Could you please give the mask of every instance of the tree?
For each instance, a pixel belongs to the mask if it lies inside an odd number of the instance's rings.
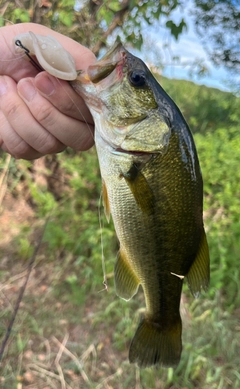
[[[190,3],[185,0],[80,0],[18,0],[12,1],[2,0],[0,11],[0,26],[10,21],[14,23],[23,22],[33,22],[45,25],[62,33],[87,46],[97,55],[101,49],[107,45],[108,38],[120,34],[123,40],[140,49],[143,43],[143,37],[142,33],[144,23],[150,25],[162,18],[163,22],[176,40],[188,25],[183,17],[177,25],[173,18],[173,10],[180,10]],[[196,28],[211,59],[217,65],[224,65],[228,70],[240,71],[240,0],[192,0],[194,5],[192,13]]]
[[[215,65],[224,65],[228,70],[240,71],[240,0],[195,0],[196,9],[194,11],[193,16],[195,21],[196,29],[211,59]]]
[[[177,39],[187,26],[186,21],[183,17],[177,25],[172,18],[174,10],[181,10],[181,6],[185,6],[190,3],[185,0],[86,0],[20,0],[10,1],[2,0],[0,11],[0,26],[10,21],[14,23],[25,22],[31,22],[43,24],[62,33],[87,46],[97,55],[101,49],[105,47],[110,36],[121,34],[122,39],[137,48],[141,48],[143,42],[142,29],[144,23],[149,25],[165,16],[164,21],[165,25],[170,31],[173,37]],[[193,0],[194,8],[192,13],[197,31],[212,61],[217,65],[222,65],[231,70],[240,70],[240,0]]]
[[[26,0],[10,2],[6,0],[1,3],[3,4],[0,10],[0,25],[4,25],[10,21],[14,23],[25,22],[31,22],[43,24],[86,45],[98,56],[100,49],[106,46],[108,37],[115,32],[116,36],[121,30],[126,41],[139,48],[141,47],[143,40],[141,28],[144,21],[150,25],[162,15],[166,15],[166,26],[177,39],[186,26],[184,19],[177,26],[171,18],[172,11],[182,4],[182,0],[149,1],[145,0],[89,0],[85,1],[65,0],[50,0],[34,1]]]

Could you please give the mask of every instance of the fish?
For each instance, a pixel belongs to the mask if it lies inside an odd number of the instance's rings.
[[[129,354],[129,363],[135,363],[141,368],[159,365],[166,367],[173,367],[179,364],[182,351],[182,323],[179,310],[183,283],[185,278],[193,296],[197,298],[201,290],[208,290],[210,279],[210,262],[208,245],[203,222],[203,182],[197,152],[191,132],[180,110],[157,81],[143,61],[127,51],[121,43],[117,43],[99,60],[85,71],[75,72],[74,61],[64,49],[56,44],[57,52],[51,50],[53,37],[43,37],[32,34],[20,34],[13,42],[19,49],[33,53],[43,67],[51,74],[69,81],[76,92],[80,94],[91,111],[95,124],[95,140],[102,180],[102,196],[105,213],[108,221],[112,218],[120,246],[114,269],[114,276],[116,292],[119,297],[128,301],[135,295],[141,285],[145,296],[146,308],[130,345]]]
[[[116,43],[112,49],[86,71],[78,73],[77,80],[71,82],[72,88],[83,97],[92,114],[95,124],[95,140],[102,180],[102,195],[106,217],[108,221],[112,218],[120,246],[114,269],[115,286],[117,295],[124,300],[130,300],[137,292],[141,284],[145,296],[146,308],[130,345],[129,354],[129,363],[135,363],[141,368],[149,367],[157,364],[166,367],[173,367],[179,364],[182,350],[182,323],[179,310],[183,283],[185,277],[193,297],[197,297],[202,289],[206,291],[209,285],[210,275],[209,251],[203,221],[203,181],[195,144],[189,128],[178,107],[159,84],[143,61],[127,51],[121,43]]]

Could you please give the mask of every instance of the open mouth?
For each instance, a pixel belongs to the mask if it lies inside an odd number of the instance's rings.
[[[116,67],[118,65],[119,61],[116,61],[112,62],[106,62],[104,65],[104,63],[92,65],[88,68],[88,75],[91,82],[95,84],[101,81],[111,74]]]
[[[107,78],[110,74],[114,72],[114,70],[121,74],[122,70],[122,68],[126,60],[126,54],[125,50],[121,44],[117,43],[105,56],[94,64],[89,66],[88,71],[88,76],[90,81],[94,84],[96,84],[102,81]]]
[[[135,156],[150,156],[154,154],[151,152],[142,151],[130,150],[126,150],[121,148],[117,148],[113,151],[117,153],[127,154]]]

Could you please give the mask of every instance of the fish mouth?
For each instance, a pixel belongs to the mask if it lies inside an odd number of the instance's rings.
[[[119,147],[117,148],[115,148],[113,152],[115,154],[126,154],[138,157],[147,157],[155,155],[153,154],[155,153],[144,151],[128,150],[123,149]]]
[[[115,43],[112,47],[99,61],[99,62],[104,60],[108,60],[113,58],[121,52],[126,52],[125,48],[124,47],[121,42],[115,42]]]
[[[126,55],[126,51],[122,44],[117,42],[112,48],[112,49],[105,54],[97,63],[89,66],[88,71],[88,75],[91,82],[95,84],[103,80],[111,74],[115,69],[119,67],[119,65],[123,65]]]
[[[104,63],[101,63],[89,66],[88,71],[88,76],[90,81],[94,84],[96,84],[100,82],[109,76],[116,68],[120,61],[116,61],[108,62],[108,61]]]
[[[103,57],[94,64],[89,66],[86,72],[79,71],[77,79],[79,81],[83,84],[91,83],[95,85],[100,83],[103,87],[107,81],[109,85],[112,84],[117,80],[121,80],[123,76],[123,68],[126,62],[126,58],[127,54],[126,50],[121,43],[116,43],[111,50],[106,53]]]

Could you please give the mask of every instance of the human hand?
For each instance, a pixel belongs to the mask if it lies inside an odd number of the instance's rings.
[[[0,50],[1,54],[0,65],[0,147],[16,158],[34,159],[46,154],[59,152],[69,146],[77,150],[85,150],[93,146],[93,121],[90,113],[83,100],[72,88],[68,82],[57,79],[46,72],[38,72],[31,63],[25,60],[25,56],[16,54],[12,43],[15,36],[21,33],[30,31],[42,35],[50,35],[56,38],[75,59],[76,68],[85,70],[89,65],[95,62],[95,56],[91,51],[69,38],[38,24],[24,23],[0,28]]]

